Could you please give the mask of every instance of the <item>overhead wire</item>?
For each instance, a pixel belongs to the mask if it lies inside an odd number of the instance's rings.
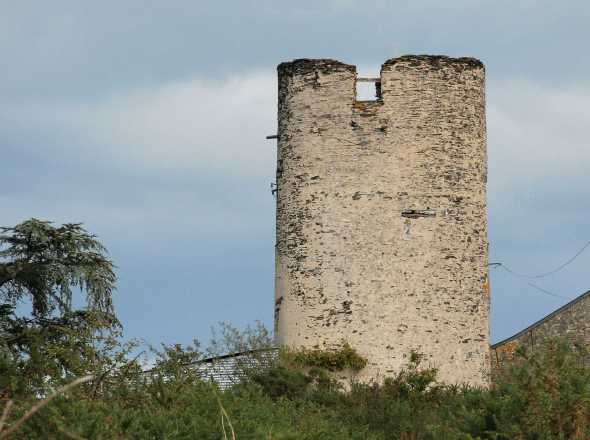
[[[490,263],[488,266],[493,267],[499,267],[501,268],[511,275],[519,279],[539,279],[556,273],[560,271],[577,259],[590,245],[590,241],[588,241],[577,253],[565,262],[554,269],[547,272],[534,275],[524,274],[513,270],[501,262]],[[531,282],[527,282],[526,284],[547,295],[567,300],[568,298],[554,293]]]
[[[527,282],[527,286],[528,285],[543,293],[548,295],[551,296],[566,300],[568,300],[569,299],[561,295],[556,294],[545,289],[537,285],[530,282]]]
[[[544,294],[554,297],[566,300],[568,300],[569,299],[565,297],[554,293],[531,282],[526,282],[527,285],[535,289]],[[498,263],[493,263],[489,265],[495,267],[500,267],[506,270],[506,269],[502,264]],[[515,277],[511,271],[507,271],[507,273],[519,280],[523,282],[524,282],[522,277]]]
[[[560,271],[567,266],[577,259],[590,245],[590,241],[588,241],[575,255],[562,264],[556,268],[550,271],[539,274],[533,275],[526,274],[520,273],[511,269],[502,263],[501,262],[495,263],[491,263],[490,266],[497,266],[501,267],[508,272],[515,276],[520,278],[533,279],[537,279],[545,277],[551,275]]]
[[[568,300],[569,299],[565,297],[554,293],[531,282],[526,282],[527,285],[535,289],[544,294],[554,297],[566,300]],[[507,270],[505,266],[504,266],[500,263],[491,263],[490,266],[495,267],[499,267],[505,270],[509,274],[519,280],[523,282],[524,282],[523,278],[515,276],[512,272]]]

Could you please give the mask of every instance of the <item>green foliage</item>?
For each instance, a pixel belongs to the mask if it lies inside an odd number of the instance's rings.
[[[282,398],[295,399],[311,393],[315,394],[343,390],[343,384],[335,377],[334,373],[345,370],[357,372],[366,366],[367,360],[359,355],[349,344],[344,343],[340,349],[327,351],[302,349],[281,349],[279,355],[270,366],[262,371],[256,370],[248,372],[246,376],[253,382],[261,386],[266,394],[275,399]]]
[[[79,224],[65,224],[59,227],[52,226],[51,222],[31,219],[16,226],[0,228],[0,299],[5,305],[13,305],[26,298],[32,302],[32,316],[43,318],[48,317],[54,311],[67,312],[71,310],[72,298],[72,287],[86,292],[89,309],[112,313],[112,303],[111,296],[115,283],[115,276],[112,263],[104,256],[105,248]]]
[[[265,394],[275,399],[284,397],[290,399],[296,399],[304,396],[308,390],[308,386],[312,382],[312,378],[307,374],[301,371],[288,369],[282,366],[274,366],[265,371],[252,375],[252,381],[261,386]]]
[[[105,256],[106,250],[95,237],[84,230],[80,224],[65,224],[56,228],[50,222],[31,219],[13,227],[0,228],[0,395],[43,395],[47,389],[69,381],[74,377],[113,367],[113,362],[122,362],[130,347],[119,343],[120,325],[113,312],[112,295],[115,285],[114,265]],[[78,291],[86,294],[87,306],[83,311],[72,308],[73,294]],[[28,303],[32,312],[17,314],[17,310],[22,311]]]
[[[502,423],[498,428],[506,438],[514,438],[518,436],[525,438],[543,438],[586,439],[590,438],[590,381],[589,354],[586,348],[570,344],[564,341],[555,339],[547,341],[543,349],[532,352],[523,348],[517,351],[520,359],[502,372],[496,380],[496,385],[491,391],[490,406],[486,409],[496,418],[501,417]]]
[[[206,349],[206,355],[210,357],[221,356],[230,353],[237,353],[250,352],[268,349],[274,346],[274,342],[271,334],[261,322],[257,321],[254,326],[248,326],[243,329],[237,329],[230,324],[225,322],[220,322],[217,328],[211,328],[212,337]]]
[[[357,351],[351,347],[348,343],[343,343],[342,347],[337,350],[302,349],[294,350],[285,349],[282,355],[286,362],[290,362],[297,366],[304,367],[314,367],[328,370],[329,371],[340,371],[348,369],[357,372],[363,369],[367,363],[367,359],[359,355]]]
[[[74,377],[96,372],[97,368],[111,368],[113,362],[119,358],[119,362],[126,362],[125,355],[130,351],[132,343],[121,344],[117,338],[120,333],[115,331],[104,333],[97,333],[97,329],[113,324],[109,315],[105,315],[100,312],[86,311],[73,311],[54,318],[42,319],[29,319],[22,317],[16,317],[4,322],[5,337],[0,341],[4,344],[0,349],[0,390],[10,395],[27,393],[43,394],[45,389],[70,381]]]
[[[294,368],[278,360],[275,365],[251,375],[241,383],[224,390],[192,373],[189,364],[204,357],[198,344],[184,348],[178,345],[164,346],[158,353],[154,368],[148,374],[142,373],[134,362],[119,365],[102,385],[101,392],[94,392],[97,384],[89,383],[57,399],[29,420],[19,431],[20,438],[75,438],[102,439],[121,438],[224,439],[221,422],[222,410],[226,412],[225,427],[229,434],[227,420],[231,421],[238,439],[362,439],[374,440],[401,439],[405,440],[450,439],[464,440],[559,439],[590,439],[590,372],[585,351],[553,340],[545,348],[532,353],[523,352],[521,361],[506,368],[489,389],[444,385],[436,381],[436,370],[424,365],[421,355],[411,353],[406,369],[380,384],[351,383],[346,391],[332,379],[334,373],[319,367]],[[37,400],[31,395],[18,399],[8,421],[9,425]]]

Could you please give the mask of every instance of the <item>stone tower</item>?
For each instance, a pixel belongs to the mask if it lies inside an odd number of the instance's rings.
[[[412,350],[425,354],[430,364],[438,367],[440,380],[485,385],[489,374],[489,292],[487,281],[488,252],[486,206],[486,171],[485,74],[483,63],[475,59],[438,56],[404,56],[386,61],[376,82],[377,101],[357,101],[355,91],[357,79],[356,67],[329,59],[300,59],[279,65],[277,198],[276,287],[275,328],[278,342],[286,346],[331,349],[347,342],[370,361],[359,379],[379,381],[401,369]]]

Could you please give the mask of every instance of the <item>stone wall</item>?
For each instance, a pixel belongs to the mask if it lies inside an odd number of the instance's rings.
[[[523,346],[533,350],[549,338],[564,338],[571,342],[590,347],[590,290],[572,301],[550,314],[513,336],[491,346],[491,356],[492,366],[495,370],[506,363],[514,360],[516,347]]]
[[[442,380],[483,385],[489,381],[489,293],[487,287],[488,244],[487,239],[486,186],[485,72],[482,63],[474,59],[433,56],[405,56],[384,62],[380,77],[381,97],[375,101],[356,101],[356,67],[332,60],[297,60],[279,65],[276,270],[275,325],[278,343],[293,347],[336,348],[346,341],[370,361],[359,379],[380,381],[406,365],[411,350],[424,353],[432,365],[438,366]]]

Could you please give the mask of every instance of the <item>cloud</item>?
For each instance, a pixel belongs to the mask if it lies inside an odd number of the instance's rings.
[[[590,99],[590,84],[579,83],[562,86],[554,86],[523,80],[491,81],[488,90],[488,131],[490,150],[490,175],[494,186],[504,191],[518,187],[542,184],[546,181],[586,175],[586,165],[590,160],[590,151],[586,128],[587,122],[590,118],[590,108],[587,104]]]
[[[155,230],[163,231],[159,240],[180,244],[205,240],[224,247],[241,242],[272,236],[274,217],[270,183],[274,178],[276,151],[276,141],[266,140],[265,135],[276,132],[276,79],[273,72],[244,72],[215,80],[199,78],[170,82],[154,88],[140,88],[84,102],[46,99],[7,104],[0,112],[0,144],[4,145],[3,160],[11,165],[0,177],[0,203],[11,208],[3,215],[2,224],[12,224],[32,216],[59,221],[81,221],[99,235],[112,239],[126,231],[118,240],[138,247]]]
[[[374,63],[402,53],[443,53],[458,56],[470,55],[481,57],[496,75],[522,74],[550,81],[566,78],[585,78],[590,67],[590,58],[578,55],[586,52],[590,2],[568,2],[567,7],[556,1],[475,2],[463,0],[451,2],[428,0],[408,2],[385,0],[352,1],[348,0],[311,1],[249,0],[233,2],[229,9],[226,2],[178,0],[171,2],[158,2],[141,0],[86,2],[59,0],[48,2],[21,0],[5,6],[0,15],[0,50],[3,66],[0,96],[5,97],[95,97],[106,92],[121,91],[137,85],[155,87],[177,79],[228,74],[262,67],[271,68],[283,60],[298,57],[330,57],[353,63]]]
[[[558,267],[575,254],[590,237],[587,226],[587,219],[590,215],[590,175],[586,172],[590,158],[590,150],[585,128],[590,117],[590,110],[587,105],[590,95],[590,83],[584,82],[551,85],[524,79],[489,80],[487,95],[488,101],[488,148],[489,178],[488,193],[490,252],[490,261],[501,262],[517,272],[528,274],[541,274]],[[507,337],[564,304],[566,300],[548,296],[527,284],[526,280],[518,279],[499,269],[491,269],[493,298],[492,319],[494,340]],[[561,271],[551,276],[534,280],[535,284],[555,294],[571,299],[588,289],[587,270],[590,253],[586,252]]]
[[[590,214],[590,206],[584,202],[590,195],[590,177],[587,172],[587,165],[590,161],[590,147],[585,128],[590,117],[590,108],[586,105],[590,98],[590,84],[582,83],[554,86],[522,80],[491,81],[488,90],[488,109],[489,201],[492,224],[501,234],[514,238],[520,234],[519,241],[528,240],[530,245],[546,244],[564,240],[563,224],[575,226],[573,230],[579,233],[580,220],[584,213]]]
[[[159,87],[132,90],[88,102],[44,102],[28,104],[16,109],[19,118],[62,133],[70,139],[70,145],[85,149],[85,153],[122,163],[129,167],[139,167],[171,173],[193,173],[240,175],[267,175],[274,167],[274,144],[265,140],[265,135],[274,133],[276,129],[276,79],[271,74],[254,72],[215,80],[198,78],[164,84]]]

